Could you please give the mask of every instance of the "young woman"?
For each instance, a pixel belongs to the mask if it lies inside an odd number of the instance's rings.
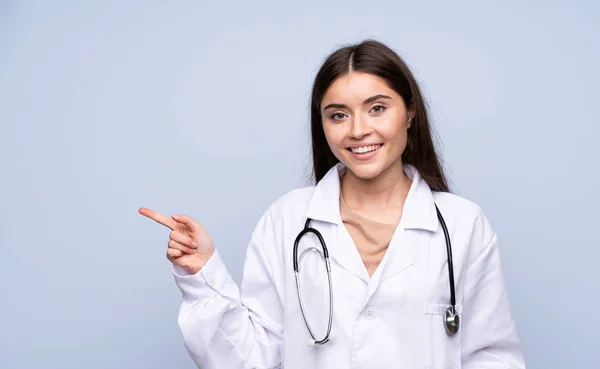
[[[189,354],[200,368],[525,368],[502,273],[496,234],[479,206],[450,192],[432,139],[426,105],[411,71],[395,52],[377,41],[367,41],[339,49],[328,57],[317,74],[312,93],[311,116],[312,147],[316,185],[293,190],[273,203],[258,222],[248,246],[241,289],[233,282],[212,241],[200,223],[186,215],[167,216],[142,207],[140,213],[172,229],[166,255],[173,264],[174,279],[184,295],[178,320]]]

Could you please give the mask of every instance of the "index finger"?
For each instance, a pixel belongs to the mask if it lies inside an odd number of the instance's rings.
[[[139,209],[139,213],[167,227],[172,230],[174,230],[177,224],[174,220],[169,217],[165,215],[147,208],[141,208]]]

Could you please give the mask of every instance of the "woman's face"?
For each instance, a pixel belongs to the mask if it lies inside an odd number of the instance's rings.
[[[330,148],[339,161],[343,163],[353,174],[362,179],[374,179],[396,165],[401,171],[401,156],[406,146],[407,138],[407,131],[410,126],[414,112],[408,111],[401,96],[388,86],[382,78],[371,74],[360,72],[352,72],[335,80],[326,92],[322,101],[321,110],[324,132]]]

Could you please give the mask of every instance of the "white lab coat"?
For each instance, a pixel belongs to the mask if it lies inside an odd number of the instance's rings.
[[[266,368],[304,369],[309,368],[433,368],[525,368],[524,362],[504,282],[496,235],[482,211],[476,204],[453,194],[433,192],[412,165],[403,164],[406,174],[413,179],[405,204],[402,217],[381,263],[370,279],[358,252],[341,220],[339,208],[339,176],[346,168],[339,163],[315,186],[293,190],[280,198],[264,213],[253,233],[247,251],[241,289],[233,281],[217,251],[200,272],[194,275],[175,265],[173,271],[175,280],[184,295],[178,320],[187,350],[198,367],[205,369]],[[320,231],[329,249],[333,287],[333,340],[322,346],[308,346],[310,337],[301,314],[295,284],[292,253],[295,238],[303,228],[307,217],[313,218],[311,225]],[[309,250],[300,262],[301,285],[308,320],[318,339],[322,338],[328,323],[328,284],[324,264],[318,253]],[[446,335],[443,325],[443,313],[450,300],[445,239],[436,214],[434,203],[440,208],[450,233],[453,255],[457,308],[461,318],[461,328],[455,336]],[[318,239],[309,233],[300,244],[298,254],[310,247],[319,247]]]

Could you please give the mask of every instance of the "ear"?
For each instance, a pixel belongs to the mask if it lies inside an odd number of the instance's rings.
[[[414,106],[411,105],[407,111],[407,129],[412,127],[413,122],[416,114],[414,107]]]

